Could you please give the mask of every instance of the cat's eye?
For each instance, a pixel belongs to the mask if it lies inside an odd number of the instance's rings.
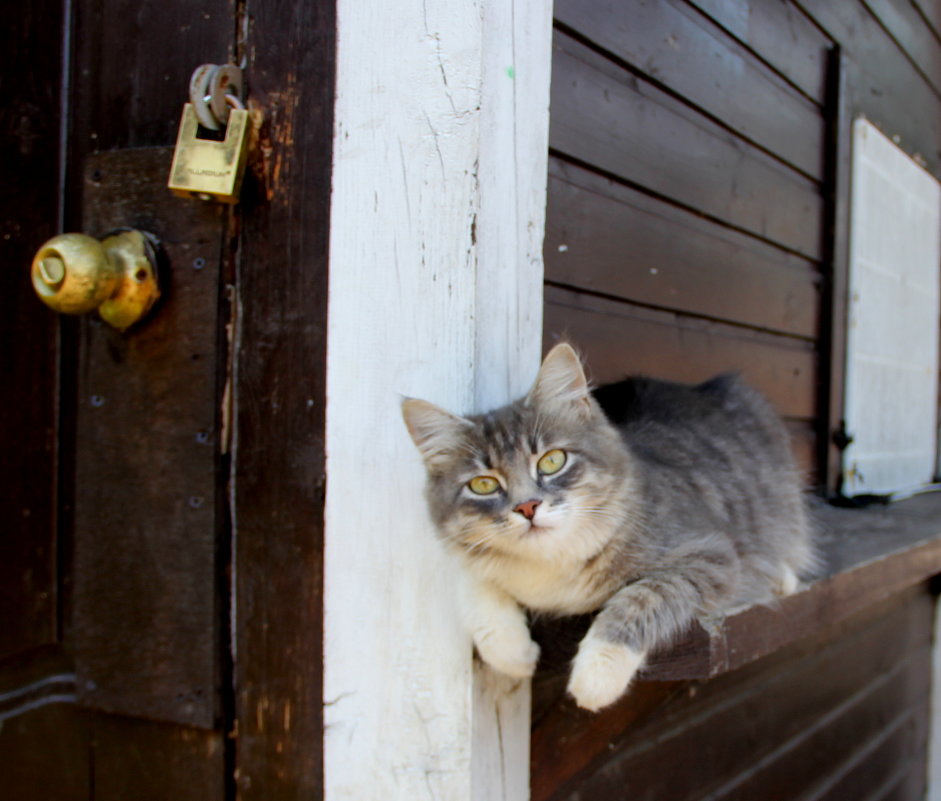
[[[538,461],[537,466],[540,473],[544,475],[551,475],[558,472],[565,465],[567,458],[565,451],[558,449],[553,449],[544,454]]]
[[[478,476],[473,478],[468,482],[468,486],[473,493],[480,495],[490,495],[494,493],[500,488],[500,484],[494,477],[488,476]]]

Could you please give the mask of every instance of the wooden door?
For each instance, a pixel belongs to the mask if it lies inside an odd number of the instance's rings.
[[[0,716],[0,795],[14,799],[317,798],[321,784],[320,697],[325,281],[332,101],[333,9],[329,3],[142,2],[43,1],[9,8],[0,75],[0,144],[3,148],[0,329],[6,337],[0,369],[5,385],[0,429]],[[33,298],[27,271],[34,250],[62,229],[99,235],[125,225],[155,233],[164,248],[165,297],[147,321],[120,335],[93,318],[58,318]],[[254,128],[251,164],[241,205],[233,209],[172,196],[165,187],[173,143],[191,71],[202,62],[243,64]]]

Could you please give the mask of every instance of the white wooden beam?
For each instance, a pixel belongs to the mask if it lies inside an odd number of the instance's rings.
[[[328,329],[327,490],[325,517],[325,794],[328,799],[389,799],[522,800],[528,797],[529,690],[472,668],[470,641],[459,627],[449,563],[435,539],[422,499],[423,469],[399,417],[401,395],[423,397],[457,411],[470,412],[505,402],[524,391],[538,367],[541,333],[542,281],[541,249],[545,203],[551,3],[546,0],[454,4],[441,0],[409,0],[391,5],[373,0],[339,0]]]

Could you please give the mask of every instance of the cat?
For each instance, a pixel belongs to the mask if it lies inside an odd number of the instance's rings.
[[[462,562],[461,608],[480,659],[511,678],[532,676],[540,651],[530,637],[526,612],[572,615],[599,610],[577,650],[567,687],[578,706],[594,712],[620,699],[652,649],[667,644],[699,617],[714,615],[744,603],[765,603],[796,590],[800,576],[812,573],[816,559],[806,506],[784,426],[763,397],[731,373],[694,387],[639,377],[592,391],[577,353],[565,342],[547,353],[531,391],[522,399],[486,414],[460,417],[422,400],[404,399],[402,408],[406,426],[423,459],[427,473],[426,499],[440,537]]]

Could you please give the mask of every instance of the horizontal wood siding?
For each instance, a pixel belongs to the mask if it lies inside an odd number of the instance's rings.
[[[730,228],[717,225],[692,211],[665,203],[639,190],[555,158],[550,165],[549,183],[553,213],[546,235],[545,254],[552,281],[570,288],[609,295],[654,307],[735,322],[739,324],[812,340],[817,338],[820,308],[819,275],[816,263]]]
[[[824,131],[818,103],[800,93],[795,93],[782,76],[746,50],[741,43],[681,0],[666,0],[657,4],[631,3],[603,5],[569,1],[556,3],[556,19],[560,29],[583,40],[632,72],[641,72],[644,78],[696,107],[697,111],[814,178],[822,175],[822,147]]]
[[[937,177],[941,169],[941,74],[937,67],[941,40],[933,34],[927,37],[916,15],[906,13],[907,1],[873,2],[861,0],[835,3],[830,0],[802,0],[798,4],[845,52],[852,75],[850,83],[853,115],[863,114],[893,137],[897,136],[900,146],[911,154],[918,154]],[[921,7],[938,6],[925,0]]]
[[[814,353],[812,344],[801,340],[787,341],[783,347],[773,335],[719,322],[699,319],[550,286],[546,288],[546,331],[573,339],[593,354],[591,364],[593,378],[597,384],[610,383],[632,373],[651,374],[669,372],[671,378],[690,382],[704,380],[717,373],[737,369],[754,385],[761,387],[783,415],[798,419],[810,416],[814,408]]]
[[[922,587],[863,613],[837,629],[740,670],[706,683],[639,684],[632,699],[615,709],[623,727],[619,730],[613,713],[602,713],[600,722],[610,727],[605,744],[571,734],[564,748],[541,734],[560,726],[559,713],[549,705],[538,714],[534,740],[534,801],[627,798],[676,801],[751,799],[879,799],[901,784],[923,792],[930,678],[933,599]],[[552,787],[541,782],[537,772],[540,758],[551,767]]]
[[[726,0],[691,0],[691,4],[716,23],[782,77],[819,105],[825,102],[827,77],[825,64],[819,54],[830,46],[832,41],[795,4],[788,2],[761,2],[731,3]]]
[[[840,309],[846,216],[848,120],[863,113],[938,176],[941,148],[941,5],[927,0],[782,0],[778,2],[699,0],[605,3],[595,0],[556,0],[553,62],[547,223],[544,347],[568,338],[585,354],[596,384],[636,373],[694,382],[722,370],[737,370],[767,395],[787,421],[798,460],[814,481],[833,480],[826,467],[831,431],[839,424],[842,372]],[[775,799],[916,799],[924,794],[931,607],[929,594],[921,591],[861,612],[856,620],[742,670],[697,683],[670,681],[640,683],[616,708],[591,717],[580,712],[565,697],[566,665],[544,666],[534,683],[533,799]],[[562,636],[559,623],[549,625],[543,636]]]
[[[564,33],[557,31],[553,56],[557,76],[552,83],[550,147],[565,156],[713,218],[814,258],[820,254],[822,199],[813,180],[788,167],[673,96]]]
[[[741,370],[801,432],[794,446],[809,473],[814,469],[815,436],[805,440],[817,417],[823,259],[825,252],[825,70],[828,38],[794,8],[765,12],[767,24],[785,22],[804,39],[790,54],[767,39],[767,58],[755,51],[746,21],[679,0],[653,4],[629,2],[614,5],[560,0],[556,5],[551,111],[546,260],[545,345],[568,338],[587,356],[596,383],[638,372],[676,380],[701,380],[723,370]]]

